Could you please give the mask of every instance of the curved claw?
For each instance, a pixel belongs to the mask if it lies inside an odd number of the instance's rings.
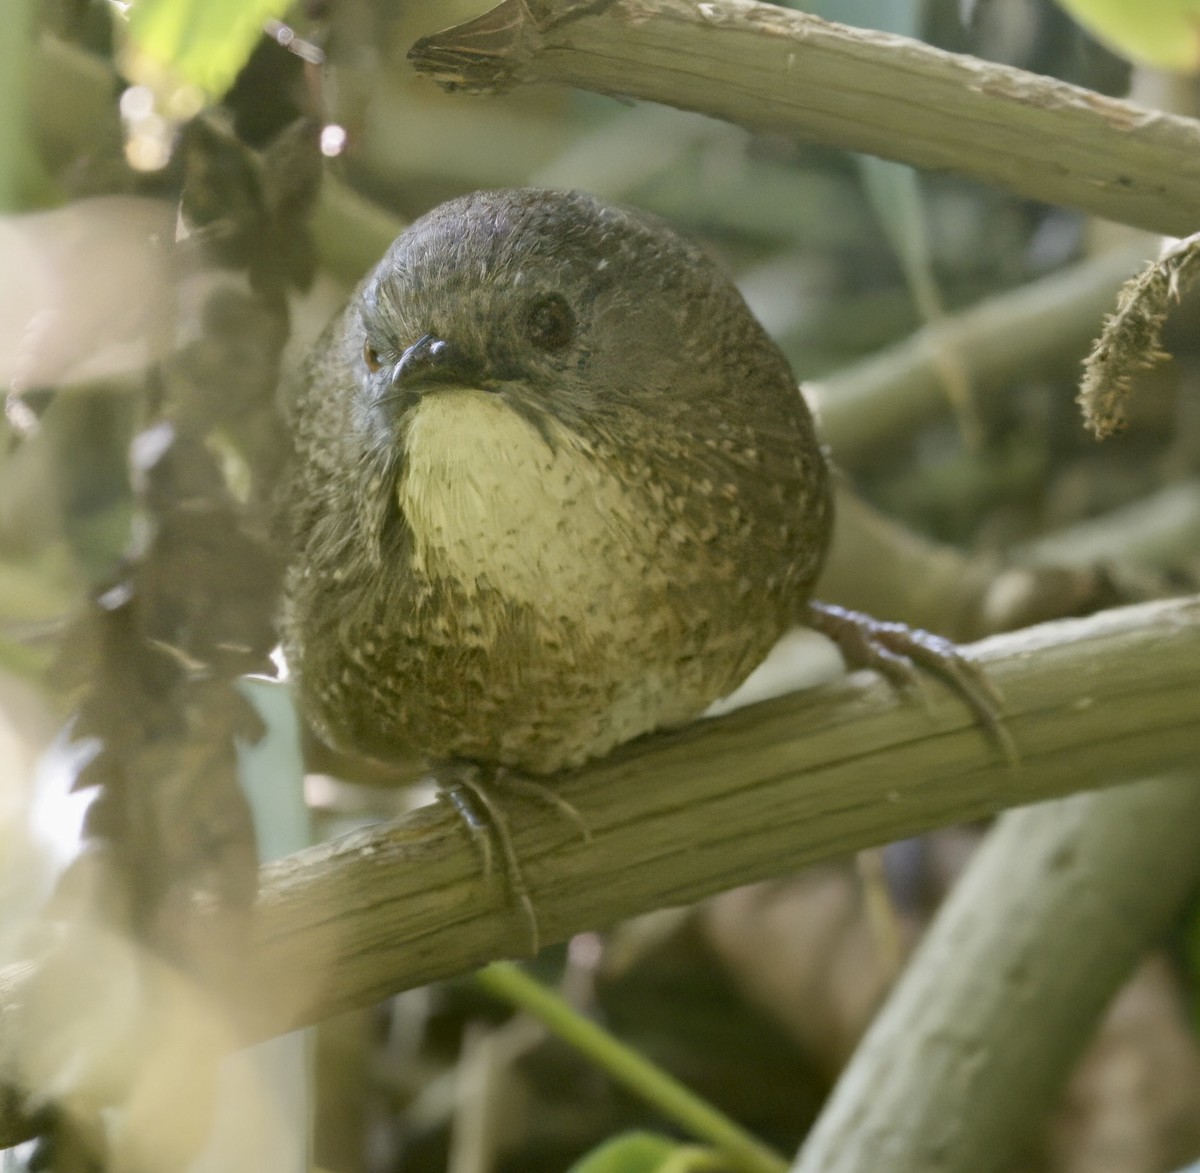
[[[805,623],[834,641],[850,668],[866,667],[878,670],[895,688],[910,692],[917,681],[917,667],[941,679],[963,699],[981,726],[1012,767],[1020,766],[1020,755],[1014,740],[1001,715],[1004,699],[979,664],[964,655],[953,641],[900,623],[879,621],[866,614],[819,602],[808,602]]]
[[[575,826],[584,842],[590,842],[592,837],[590,829],[577,808],[547,785],[503,767],[496,770],[495,781],[496,788],[508,790],[526,800],[541,803]]]
[[[498,847],[510,898],[521,910],[528,929],[530,955],[540,950],[540,930],[536,912],[512,838],[501,798],[502,791],[525,801],[535,801],[547,806],[577,827],[584,842],[591,839],[590,830],[576,808],[547,786],[500,766],[485,766],[464,760],[439,763],[433,771],[442,795],[453,807],[470,835],[479,853],[485,880],[490,886],[496,874],[494,849]]]
[[[540,951],[540,929],[536,913],[512,839],[507,819],[500,804],[493,801],[481,776],[481,768],[471,763],[456,762],[439,765],[434,772],[442,793],[454,808],[480,852],[485,881],[490,886],[495,874],[492,847],[499,847],[509,894],[514,904],[520,909],[527,926],[530,956]]]

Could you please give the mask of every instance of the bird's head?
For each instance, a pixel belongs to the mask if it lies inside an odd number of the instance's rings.
[[[439,206],[401,234],[360,290],[357,316],[347,318],[364,405],[390,423],[401,420],[427,395],[457,387],[485,391],[531,419],[547,418],[584,435],[612,420],[661,421],[663,409],[686,410],[689,400],[710,394],[721,378],[722,345],[743,336],[758,344],[763,334],[729,281],[709,259],[662,223],[577,192],[522,189],[476,193]]]

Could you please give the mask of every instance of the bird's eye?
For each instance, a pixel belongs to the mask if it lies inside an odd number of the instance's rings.
[[[537,348],[550,352],[560,350],[571,342],[575,333],[575,317],[565,298],[558,294],[548,294],[533,299],[527,307],[524,322],[526,336]]]
[[[378,351],[368,342],[364,342],[363,353],[363,359],[369,371],[373,373],[378,371],[383,364],[382,359]]]

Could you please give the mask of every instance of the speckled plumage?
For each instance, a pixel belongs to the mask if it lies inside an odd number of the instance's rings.
[[[831,523],[826,467],[789,366],[718,267],[664,225],[581,193],[517,190],[475,194],[437,208],[402,234],[315,347],[289,410],[296,453],[287,498],[291,552],[282,625],[285,649],[311,723],[331,744],[385,759],[419,752],[434,760],[462,758],[544,774],[578,764],[648,730],[685,721],[736,687],[801,611],[823,559]],[[564,300],[575,326],[566,344],[559,338]]]

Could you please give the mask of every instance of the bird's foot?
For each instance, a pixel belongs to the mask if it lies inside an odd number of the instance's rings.
[[[485,880],[490,886],[501,873],[511,901],[521,912],[527,925],[530,956],[540,951],[540,930],[535,908],[511,834],[504,799],[538,803],[552,808],[556,814],[573,824],[584,841],[591,840],[590,830],[576,808],[547,786],[503,766],[488,766],[466,761],[441,763],[433,772],[442,794],[453,807],[469,833],[479,855]],[[501,867],[497,868],[497,850]]]
[[[804,623],[834,641],[850,669],[869,668],[876,670],[895,688],[909,694],[919,691],[919,668],[938,677],[963,699],[987,734],[1011,765],[1019,766],[1020,756],[1015,743],[1001,716],[1003,699],[980,665],[963,654],[956,644],[946,638],[900,623],[880,621],[866,614],[819,602],[808,602]]]

